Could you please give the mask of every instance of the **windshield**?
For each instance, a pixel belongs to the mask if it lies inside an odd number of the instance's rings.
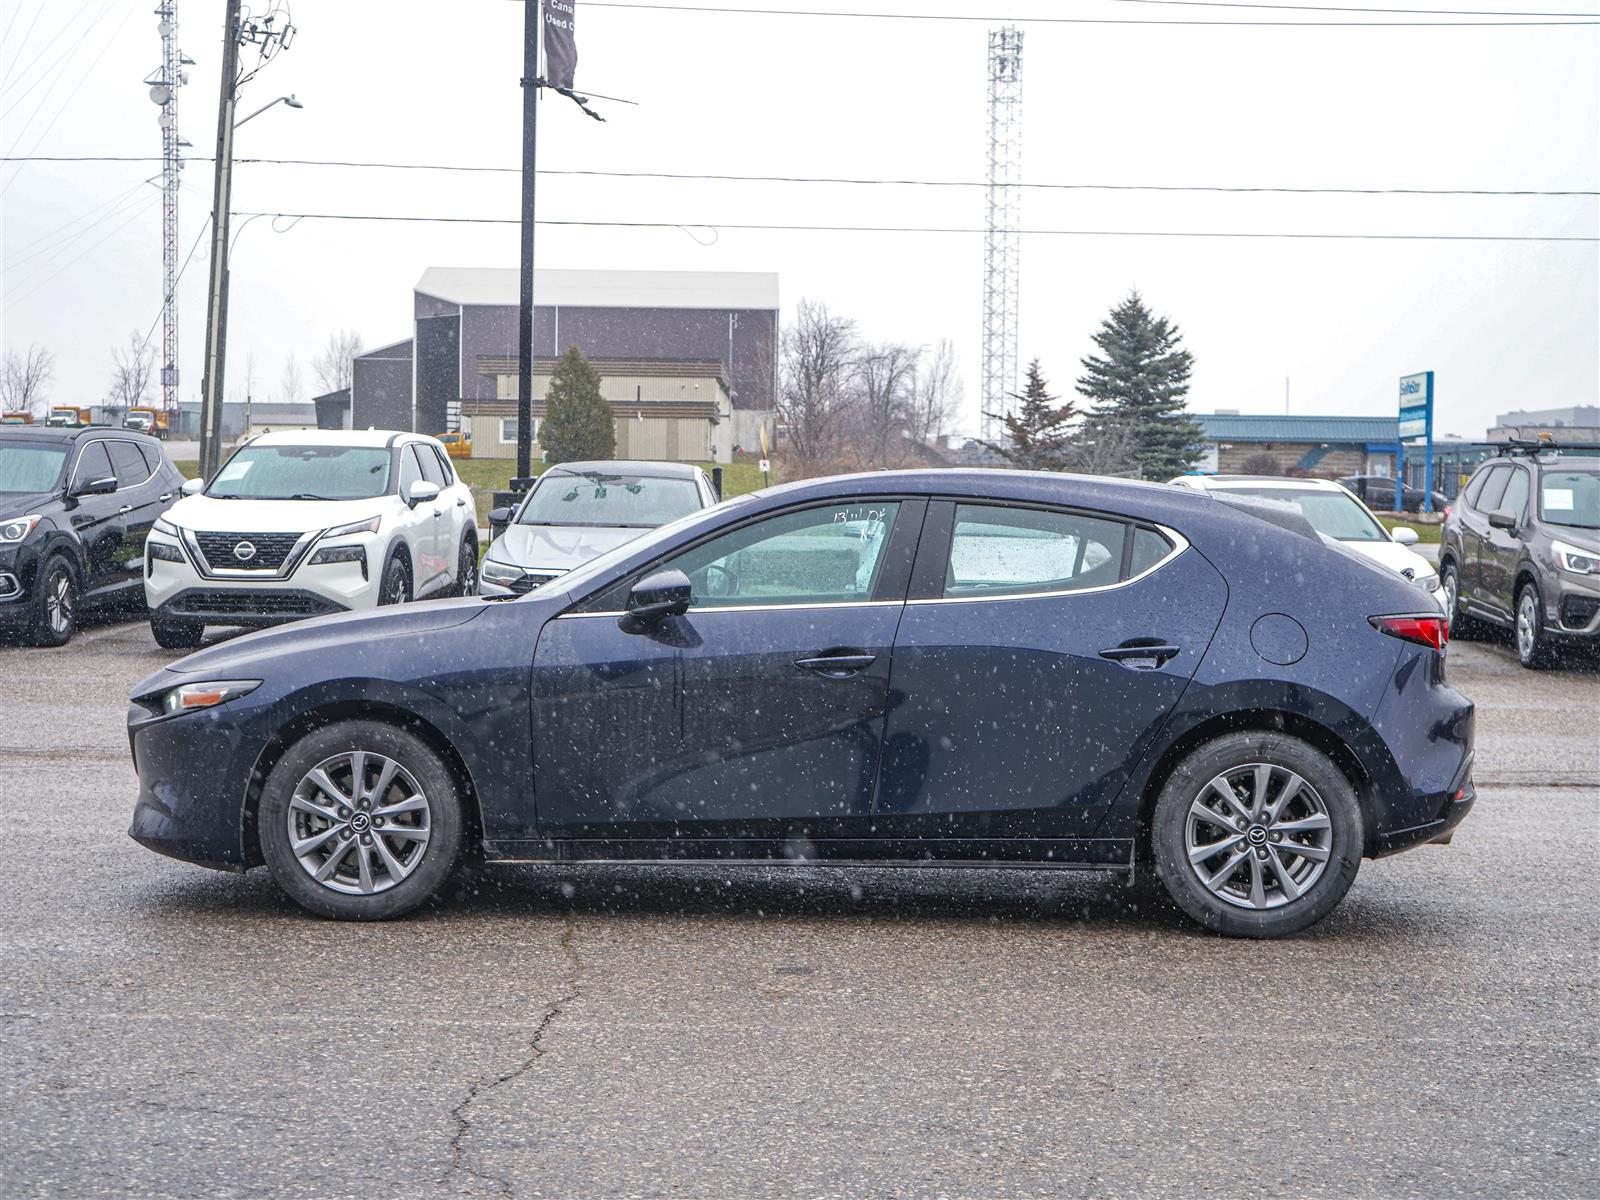
[[[377,497],[389,492],[391,451],[385,447],[271,445],[243,447],[224,465],[205,493],[215,498],[278,500],[351,500]]]
[[[1224,490],[1230,495],[1240,495],[1295,506],[1319,534],[1339,541],[1354,542],[1388,541],[1387,533],[1362,505],[1347,493],[1317,489],[1301,489],[1278,487],[1230,487]]]
[[[54,491],[60,479],[67,455],[66,446],[36,445],[14,442],[0,442],[0,493],[31,493]]]
[[[699,492],[691,478],[665,478],[591,472],[581,474],[563,471],[546,473],[530,496],[517,520],[521,525],[627,528],[653,528],[700,509]]]
[[[1540,516],[1544,522],[1577,528],[1594,529],[1600,528],[1600,472],[1573,471],[1555,472],[1546,470],[1542,476],[1540,491]]]

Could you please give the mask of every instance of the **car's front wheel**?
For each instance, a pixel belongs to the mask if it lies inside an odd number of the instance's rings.
[[[387,562],[383,573],[378,600],[378,605],[396,605],[408,603],[411,598],[411,574],[408,562],[400,554],[394,554]]]
[[[1529,580],[1518,592],[1515,614],[1514,637],[1518,660],[1524,668],[1541,669],[1550,665],[1551,652],[1543,626],[1541,598],[1537,586]]]
[[[413,734],[384,722],[352,719],[314,731],[292,745],[270,773],[261,796],[258,823],[261,851],[276,882],[298,904],[317,915],[352,920],[382,920],[400,916],[433,899],[458,862],[463,838],[464,820],[459,786],[439,755]]]
[[[1442,569],[1442,585],[1445,595],[1445,606],[1450,638],[1454,640],[1470,640],[1478,636],[1479,631],[1475,620],[1465,612],[1461,595],[1461,583],[1459,570],[1453,562],[1447,562]]]
[[[1151,838],[1157,874],[1176,904],[1208,930],[1230,936],[1265,938],[1293,934],[1324,918],[1340,902],[1356,876],[1362,855],[1363,835],[1361,808],[1349,780],[1323,753],[1297,738],[1267,730],[1223,736],[1196,749],[1175,768],[1161,791],[1153,815]]]
[[[50,647],[60,646],[70,641],[77,628],[79,593],[76,573],[72,565],[65,557],[54,555],[45,562],[36,579],[31,639],[36,645]]]
[[[464,597],[477,595],[479,591],[478,568],[479,559],[476,540],[469,536],[462,539],[458,558],[457,581],[457,594]]]

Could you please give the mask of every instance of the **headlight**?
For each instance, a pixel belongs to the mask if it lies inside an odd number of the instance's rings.
[[[177,546],[151,540],[147,540],[146,546],[150,559],[178,563],[183,563],[183,555]]]
[[[41,514],[32,514],[18,518],[10,519],[0,523],[0,543],[17,543],[25,539],[33,530],[42,518]]]
[[[325,531],[322,537],[329,538],[362,533],[376,533],[379,528],[381,517],[375,516],[368,520],[354,522]]]
[[[153,528],[155,532],[174,537],[180,537],[180,529],[175,525],[164,518],[158,518],[154,524]]]
[[[521,579],[524,573],[521,567],[486,558],[481,564],[480,573],[482,579],[500,585],[508,585]]]
[[[1413,582],[1424,590],[1430,592],[1437,590],[1440,585],[1440,578],[1438,574],[1431,571],[1425,574],[1415,576]]]
[[[212,707],[243,696],[260,686],[260,680],[233,680],[184,684],[169,691],[162,696],[162,711],[169,715]]]
[[[1600,572],[1600,557],[1591,551],[1587,551],[1558,540],[1553,540],[1551,544],[1552,553],[1558,567],[1570,573],[1582,575],[1592,575]]]

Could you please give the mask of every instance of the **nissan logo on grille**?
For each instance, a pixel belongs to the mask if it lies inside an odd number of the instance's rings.
[[[233,556],[241,562],[248,562],[256,556],[257,550],[254,544],[249,541],[241,541],[233,547]]]

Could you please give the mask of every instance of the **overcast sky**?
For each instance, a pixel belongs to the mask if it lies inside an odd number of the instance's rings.
[[[1600,190],[1600,35],[1595,28],[1280,28],[1025,24],[1023,174],[1028,183],[1563,190]],[[1393,414],[1400,374],[1436,371],[1440,431],[1478,437],[1502,410],[1595,402],[1600,385],[1600,252],[1595,243],[1026,236],[1022,246],[1020,353],[1068,392],[1100,317],[1133,286],[1180,325],[1196,358],[1191,408],[1273,412],[1310,413]],[[601,105],[602,126],[557,96],[542,105],[539,165],[548,168],[981,181],[986,165],[986,25],[981,22],[656,12],[578,2],[579,87],[639,102]],[[237,156],[516,166],[520,150],[521,4],[510,0],[295,3],[296,41],[244,90],[240,113],[292,92],[305,109],[277,107],[239,131]],[[157,163],[0,163],[0,340],[7,350],[43,343],[57,358],[56,401],[94,403],[107,391],[111,347],[159,316],[161,274]],[[872,338],[919,344],[954,339],[967,387],[965,428],[976,430],[982,274],[981,235],[540,228],[540,266],[778,271],[786,314],[802,296],[825,301]],[[516,226],[303,220],[285,231],[235,218],[228,394],[241,397],[252,355],[256,397],[277,397],[286,353],[308,364],[331,329],[350,327],[371,347],[409,335],[411,287],[428,265],[516,265]],[[158,111],[141,82],[160,62],[152,0],[0,0],[0,150],[9,155],[159,155]],[[1595,236],[1600,230],[1595,197],[1249,195],[1029,190],[1022,206],[1026,229]],[[539,181],[541,218],[717,223],[981,226],[982,189],[544,178]],[[243,164],[236,171],[235,211],[516,217],[517,176]],[[181,97],[180,130],[204,158],[215,142],[222,3],[178,0],[184,50],[196,61]],[[1004,0],[1001,15],[1205,20],[1298,19],[1293,13],[1093,0]],[[182,397],[199,396],[206,271],[202,245],[182,282]],[[211,164],[186,168],[181,239],[185,251],[201,234],[211,205]],[[949,0],[802,1],[793,7],[960,14],[988,7]],[[1477,8],[1583,11],[1587,0],[1497,0]],[[1323,21],[1382,19],[1322,12]]]

